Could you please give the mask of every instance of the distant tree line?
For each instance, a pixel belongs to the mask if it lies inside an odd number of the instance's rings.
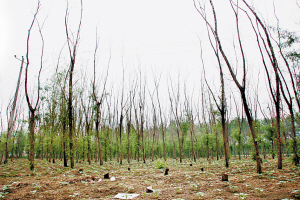
[[[236,30],[235,39],[237,41],[235,62],[229,57],[230,53],[219,34],[217,3],[212,0],[205,2],[193,0],[195,8],[206,25],[205,29],[218,69],[220,91],[214,91],[212,83],[208,81],[207,74],[209,67],[205,63],[201,46],[201,56],[203,75],[198,76],[203,80],[197,89],[201,94],[195,97],[194,92],[188,88],[186,82],[179,78],[169,77],[167,88],[162,88],[161,77],[153,75],[153,80],[149,79],[145,71],[139,66],[135,73],[127,73],[122,61],[122,78],[120,85],[108,87],[107,78],[115,74],[109,74],[110,58],[104,73],[99,75],[96,70],[99,66],[97,62],[99,43],[99,39],[96,33],[93,63],[90,67],[94,73],[92,78],[85,74],[75,76],[83,11],[82,1],[79,21],[76,31],[69,30],[69,8],[67,7],[65,15],[65,34],[67,39],[66,46],[69,58],[61,62],[61,51],[58,58],[56,69],[46,82],[40,83],[40,76],[43,72],[44,50],[43,25],[37,21],[40,6],[39,2],[28,32],[26,57],[22,59],[21,75],[23,64],[25,64],[25,96],[30,115],[21,115],[22,110],[17,108],[18,84],[14,101],[7,108],[8,130],[1,130],[0,163],[6,163],[11,159],[27,156],[30,161],[30,168],[34,170],[34,159],[45,159],[54,163],[56,159],[64,160],[64,166],[73,168],[77,162],[97,162],[101,165],[115,158],[120,164],[130,163],[133,159],[144,163],[159,158],[166,159],[170,158],[195,162],[200,158],[213,159],[225,159],[225,167],[230,167],[230,158],[234,156],[240,159],[250,156],[257,164],[257,172],[262,173],[261,165],[267,156],[278,159],[278,169],[282,168],[282,155],[287,155],[297,166],[299,162],[300,103],[299,98],[300,87],[298,38],[296,34],[279,28],[271,28],[262,20],[260,15],[244,0],[227,0],[232,10]],[[247,62],[248,53],[245,49],[239,18],[243,18],[253,32],[257,49],[260,54],[261,69],[265,72],[270,99],[267,107],[263,109],[256,90],[254,97],[249,97],[249,83],[256,83],[246,75],[250,67]],[[31,66],[30,57],[31,32],[34,26],[38,27],[40,38],[42,42],[39,73],[38,74],[36,95],[30,94],[26,84],[35,80],[28,80],[28,70]],[[229,76],[238,89],[239,95],[232,95],[232,91],[226,87],[225,75]],[[259,111],[264,118],[257,118]]]

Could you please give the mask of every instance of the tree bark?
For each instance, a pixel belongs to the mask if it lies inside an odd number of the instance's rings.
[[[29,157],[29,166],[30,170],[33,170],[34,168],[34,143],[35,139],[34,137],[35,121],[35,111],[33,110],[30,111],[29,122],[29,128],[30,132],[29,137],[30,144]]]

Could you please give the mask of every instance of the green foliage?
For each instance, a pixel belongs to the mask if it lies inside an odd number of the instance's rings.
[[[26,135],[24,131],[18,131],[16,137],[15,137],[17,141],[16,142],[17,148],[15,148],[15,154],[22,155],[26,145]]]
[[[274,127],[269,123],[265,125],[264,125],[263,129],[265,132],[264,136],[267,140],[274,141],[275,133],[275,127]]]
[[[232,132],[231,134],[235,142],[238,143],[239,139],[240,141],[239,133],[239,129],[237,126]]]
[[[252,150],[251,153],[251,160],[256,161],[257,158],[254,150]]]
[[[294,164],[295,165],[296,158],[295,155],[291,155],[288,159],[288,161]],[[298,165],[300,165],[299,163]]]
[[[162,159],[158,159],[155,164],[156,168],[158,169],[162,169],[166,168],[166,164]]]
[[[5,132],[4,133],[3,132],[1,136],[0,140],[1,138],[0,143],[0,152],[2,155],[5,151],[5,144],[7,140],[7,133]]]
[[[184,134],[185,136],[190,129],[189,124],[189,122],[188,121],[184,121],[182,120],[180,124],[181,127]]]

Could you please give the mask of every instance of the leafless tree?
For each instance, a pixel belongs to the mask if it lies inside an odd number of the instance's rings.
[[[70,59],[70,63],[68,73],[69,71],[69,89],[68,108],[69,128],[69,135],[70,143],[69,141],[70,148],[70,152],[71,168],[74,168],[74,155],[73,144],[74,146],[73,139],[74,130],[73,123],[74,122],[73,115],[73,76],[78,46],[79,44],[81,27],[83,8],[82,0],[80,1],[81,5],[80,18],[76,36],[75,40],[73,40],[70,36],[70,31],[68,25],[69,11],[68,0],[67,3],[67,7],[65,15],[65,28]]]
[[[57,62],[56,68],[57,84],[59,85],[60,91],[60,112],[59,118],[61,123],[62,139],[62,147],[64,163],[64,167],[68,167],[67,156],[67,117],[68,119],[67,112],[67,101],[68,103],[66,91],[67,79],[68,73],[59,73],[58,69],[59,67],[60,60],[63,49],[66,43],[65,43],[61,49],[58,57]]]
[[[243,124],[244,118],[243,109],[239,110],[238,103],[236,99],[236,97],[235,99],[233,95],[234,101],[235,103],[237,116],[239,132],[238,133],[238,148],[239,160],[241,160],[241,149],[242,137],[241,132],[242,134]],[[241,116],[240,113],[240,112],[242,112]]]
[[[138,104],[139,108],[140,124],[140,134],[142,138],[142,148],[143,162],[146,163],[145,151],[144,136],[144,130],[145,116],[144,118],[145,113],[145,109],[146,97],[145,99],[146,94],[144,93],[146,93],[145,89],[146,85],[146,79],[144,79],[144,84],[142,81],[142,72],[140,67],[139,70],[140,75],[139,79],[140,83],[139,84],[139,90],[138,92],[139,96],[139,100]]]
[[[104,159],[106,163],[108,158],[107,156],[108,152],[111,148],[111,147],[108,149],[109,144],[112,131],[113,131],[114,121],[115,118],[111,108],[112,100],[112,88],[109,93],[108,95],[107,93],[107,98],[105,98],[107,107],[107,116],[108,122],[107,124],[106,135],[104,139]]]
[[[37,108],[39,103],[40,97],[40,75],[42,70],[43,64],[43,60],[44,42],[42,32],[42,26],[39,25],[39,32],[41,37],[42,43],[42,48],[40,60],[40,68],[38,78],[38,86],[37,99],[35,104],[33,107],[28,94],[28,70],[30,63],[29,56],[29,52],[30,48],[29,47],[30,42],[31,31],[35,22],[37,19],[37,15],[40,9],[40,2],[38,2],[37,8],[34,15],[32,22],[28,31],[27,42],[26,60],[25,77],[25,93],[26,99],[29,109],[29,129],[30,133],[29,138],[30,143],[29,158],[29,166],[32,171],[34,168],[34,151],[35,131],[35,116]]]
[[[274,13],[277,20],[277,25],[278,41],[272,38],[275,43],[276,43],[280,53],[281,58],[284,60],[284,63],[288,71],[289,76],[291,84],[292,84],[292,90],[294,94],[294,98],[292,96],[286,80],[281,70],[279,69],[280,76],[281,78],[280,83],[280,87],[283,98],[286,103],[287,104],[291,119],[292,132],[293,144],[294,157],[295,165],[299,165],[299,157],[297,153],[297,143],[296,136],[295,123],[295,119],[293,105],[293,100],[295,98],[300,113],[300,107],[299,94],[297,91],[295,82],[290,65],[286,57],[283,52],[282,48],[281,35],[279,27],[279,20],[276,14],[275,10],[274,9]]]
[[[96,33],[96,44],[94,52],[94,70],[93,89],[93,94],[92,92],[93,99],[96,105],[96,119],[95,123],[98,141],[99,149],[99,155],[100,165],[103,165],[102,150],[99,132],[100,118],[101,113],[100,112],[100,108],[103,102],[105,96],[105,92],[108,74],[109,67],[110,65],[110,61],[111,57],[109,57],[108,64],[107,72],[105,77],[104,82],[102,93],[99,99],[98,95],[97,97],[96,80],[96,60],[98,47],[99,43],[98,41],[97,30]]]
[[[163,144],[163,149],[164,159],[166,162],[166,150],[165,145],[166,129],[166,125],[167,127],[166,123],[167,123],[165,119],[165,123],[163,119],[167,117],[163,116],[162,108],[159,98],[160,100],[159,95],[159,90],[158,92],[159,87],[160,77],[157,81],[156,77],[154,80],[156,93],[156,96],[158,104],[160,120],[160,125],[162,134]],[[156,121],[156,117],[155,115],[155,119]]]
[[[177,86],[175,89],[170,78],[170,85],[168,88],[169,98],[171,107],[171,111],[175,120],[176,126],[176,130],[179,146],[179,152],[180,162],[184,161],[183,160],[183,147],[184,143],[185,133],[182,126],[182,114],[180,98],[180,89],[179,76],[178,78]],[[170,89],[171,86],[171,91]]]
[[[224,51],[222,43],[219,36],[218,27],[218,23],[214,5],[212,0],[209,0],[211,11],[213,17],[213,21],[211,24],[208,20],[205,7],[203,7],[199,1],[199,5],[197,5],[195,0],[194,1],[194,5],[197,11],[200,15],[206,24],[209,28],[209,30],[212,34],[219,50],[227,66],[232,78],[239,90],[243,104],[243,105],[250,129],[254,146],[256,158],[257,168],[257,173],[262,173],[261,163],[261,159],[259,155],[259,150],[256,138],[256,133],[257,131],[254,126],[252,114],[250,110],[246,95],[246,62],[245,55],[241,39],[239,27],[239,20],[238,9],[233,9],[235,14],[236,24],[236,30],[238,38],[239,48],[241,53],[242,59],[242,65],[243,71],[242,80],[242,84],[238,81],[237,76],[233,69],[232,64],[229,60],[225,51]]]
[[[195,118],[192,110],[193,106],[192,98],[189,98],[187,94],[187,88],[186,83],[185,81],[184,88],[184,94],[185,98],[184,103],[185,111],[187,116],[187,120],[189,124],[190,132],[191,148],[192,148],[191,152],[192,151],[190,155],[191,155],[191,159],[195,162],[196,162],[196,155],[194,145],[195,132],[194,127],[194,120]],[[193,95],[194,90],[191,95],[192,97]]]
[[[123,114],[124,109],[125,105],[126,107],[126,103],[124,99],[124,72],[125,74],[124,70],[125,70],[123,65],[122,63],[123,68],[123,72],[122,85],[121,95],[120,108],[120,112],[119,127],[119,131],[120,147],[120,163],[122,166],[123,155],[122,138],[122,132],[123,127],[124,113]]]
[[[135,87],[134,85],[133,90],[130,90],[129,95],[129,103],[126,113],[126,117],[127,121],[126,126],[127,140],[128,144],[127,151],[127,162],[130,163],[130,138],[132,123],[132,107],[134,100],[136,92],[135,92],[137,84],[135,84]]]
[[[155,140],[157,125],[157,116],[156,107],[154,101],[154,94],[155,90],[152,94],[149,89],[149,94],[151,98],[152,107],[153,126],[152,142],[152,153],[151,158],[152,156],[152,161],[154,161],[154,148]]]
[[[225,94],[225,90],[224,75],[220,55],[219,56],[218,44],[214,45],[210,36],[208,23],[206,25],[208,33],[208,36],[210,44],[214,52],[215,57],[216,57],[220,74],[221,89],[221,93],[218,97],[220,102],[218,102],[214,94],[214,93],[208,83],[206,77],[206,73],[203,59],[201,42],[200,40],[201,57],[203,68],[204,74],[204,78],[207,86],[213,99],[216,106],[219,111],[221,116],[222,130],[223,142],[225,158],[225,167],[229,168],[229,154],[228,139],[228,135],[226,131],[226,118],[227,110]]]
[[[83,90],[81,93],[81,105],[83,109],[85,120],[85,130],[87,138],[87,147],[88,151],[87,155],[88,163],[91,164],[91,131],[90,126],[91,128],[91,123],[90,114],[91,114],[90,110],[91,104],[90,99],[89,97],[87,105],[84,104],[83,95]],[[84,144],[83,147],[84,149]],[[84,150],[83,151],[84,153]]]
[[[256,35],[257,39],[258,48],[259,48],[262,59],[263,64],[267,74],[268,79],[269,87],[274,104],[276,112],[276,123],[277,145],[277,151],[278,165],[278,169],[282,169],[282,148],[280,132],[280,79],[278,63],[275,53],[274,48],[271,42],[271,37],[269,31],[267,30],[267,26],[261,19],[251,6],[244,0],[242,0],[247,7],[253,15],[255,17],[257,26],[257,30],[256,31],[252,23],[252,27]],[[273,89],[273,85],[270,76],[269,69],[268,71],[266,60],[263,51],[263,47],[267,54],[275,75],[275,86]],[[264,33],[261,33],[259,27],[261,27],[263,31],[262,32]],[[247,16],[249,16],[249,15],[248,14],[246,11]],[[249,18],[250,22],[251,20],[250,17]],[[261,39],[261,43],[260,41],[259,39]]]
[[[22,73],[24,61],[24,57],[22,55],[21,64],[18,81],[17,80],[17,85],[14,97],[14,99],[11,106],[8,123],[7,139],[5,143],[5,158],[4,163],[5,165],[8,161],[8,152],[9,144],[8,142],[11,138],[15,122],[16,107],[18,98],[18,94],[20,86],[20,84]]]

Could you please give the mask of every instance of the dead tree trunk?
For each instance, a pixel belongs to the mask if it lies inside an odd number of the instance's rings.
[[[24,57],[22,56],[21,64],[18,81],[17,80],[17,85],[15,93],[14,98],[12,105],[12,110],[11,108],[10,115],[8,125],[7,139],[5,143],[5,157],[4,164],[7,164],[8,162],[8,155],[9,141],[11,138],[15,121],[15,116],[17,101],[20,84],[20,83],[22,72],[24,61]]]

